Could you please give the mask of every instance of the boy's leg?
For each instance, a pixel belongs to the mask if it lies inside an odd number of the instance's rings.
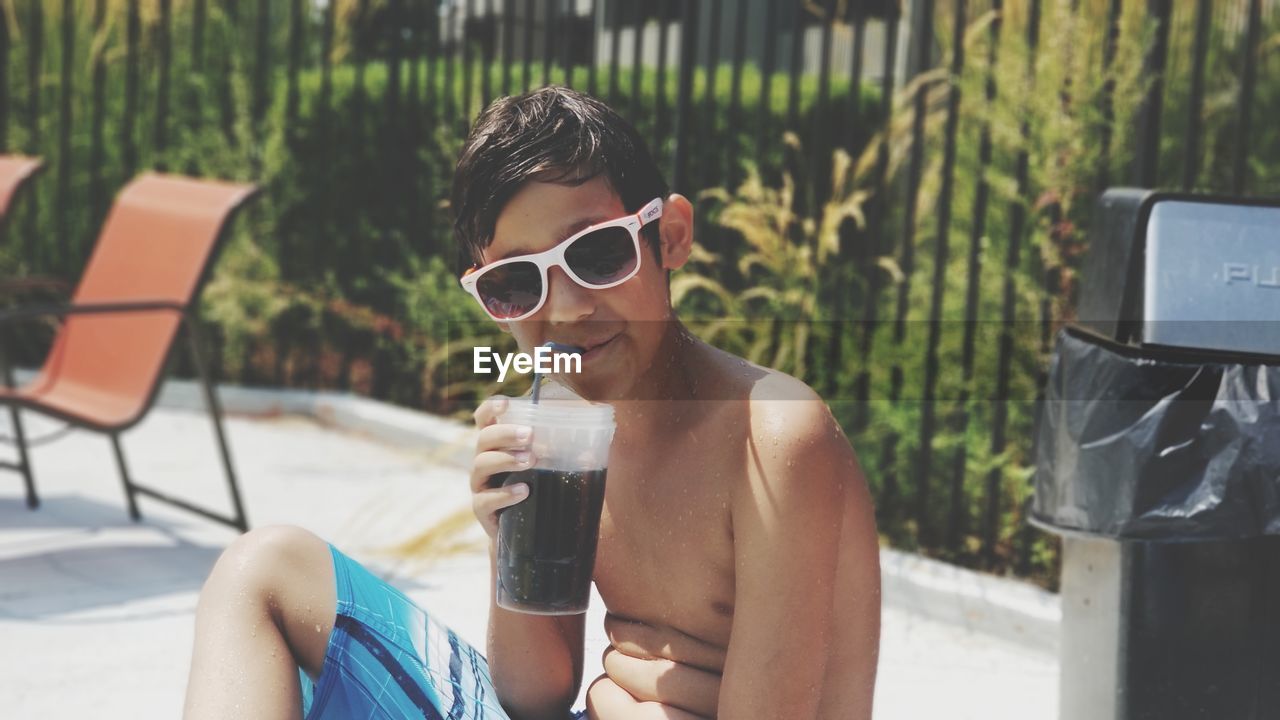
[[[300,718],[299,666],[315,678],[321,670],[336,611],[335,582],[332,557],[327,543],[309,532],[296,527],[276,526],[253,530],[234,541],[220,557],[201,593],[197,610],[194,648],[184,713],[186,719],[246,717],[265,718]]]

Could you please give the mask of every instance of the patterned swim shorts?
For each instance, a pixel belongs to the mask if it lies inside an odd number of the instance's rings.
[[[321,673],[314,683],[300,670],[304,719],[309,720],[342,719],[396,720],[425,718],[431,720],[510,720],[497,699],[485,658],[397,590],[330,545],[336,578],[337,612]],[[573,714],[574,719],[585,718],[585,710]]]

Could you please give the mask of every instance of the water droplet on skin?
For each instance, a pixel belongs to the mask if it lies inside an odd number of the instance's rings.
[[[322,632],[322,628],[319,624],[315,624],[315,631],[318,633]]]

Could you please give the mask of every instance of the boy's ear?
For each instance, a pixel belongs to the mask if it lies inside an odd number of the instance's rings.
[[[659,220],[660,236],[660,245],[663,269],[672,270],[678,269],[686,263],[691,253],[693,238],[693,209],[689,199],[677,193],[671,193],[663,204],[663,214]]]

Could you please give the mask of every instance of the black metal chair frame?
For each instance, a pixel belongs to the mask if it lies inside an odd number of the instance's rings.
[[[198,374],[207,409],[210,413],[235,515],[227,516],[198,506],[133,480],[128,470],[120,440],[121,434],[141,421],[153,406],[160,389],[163,370],[159,374],[141,411],[129,422],[118,425],[102,425],[17,397],[0,399],[2,403],[8,405],[18,451],[18,463],[0,462],[0,468],[15,470],[24,477],[28,507],[35,510],[39,505],[20,409],[31,410],[83,428],[109,435],[128,504],[130,517],[136,521],[142,519],[135,497],[142,495],[243,531],[249,529],[222,421],[222,411],[200,350],[200,337],[196,323],[188,308],[174,302],[128,302],[22,308],[0,313],[0,326],[43,317],[63,317],[71,315],[171,312],[179,314],[188,342],[188,349]],[[0,361],[4,368],[4,379],[9,389],[14,387],[12,368],[0,347]]]
[[[39,506],[25,433],[21,424],[20,409],[32,410],[63,421],[71,425],[103,433],[110,437],[132,520],[139,521],[141,517],[136,496],[141,495],[245,532],[248,524],[223,425],[222,410],[200,350],[200,337],[194,312],[194,307],[221,252],[231,222],[244,207],[261,193],[261,188],[255,187],[225,214],[217,231],[216,237],[187,304],[170,301],[142,301],[33,306],[0,311],[0,331],[14,322],[44,317],[64,317],[72,315],[172,312],[179,315],[181,327],[185,327],[189,351],[201,384],[206,406],[210,414],[234,512],[229,516],[194,504],[133,480],[128,470],[119,435],[141,421],[150,412],[158,395],[179,329],[175,332],[141,410],[129,421],[115,425],[102,425],[14,395],[0,398],[0,403],[9,406],[18,452],[18,462],[0,462],[0,468],[18,471],[24,477],[27,505],[34,510]],[[0,363],[7,388],[15,388],[12,369],[0,341]]]

